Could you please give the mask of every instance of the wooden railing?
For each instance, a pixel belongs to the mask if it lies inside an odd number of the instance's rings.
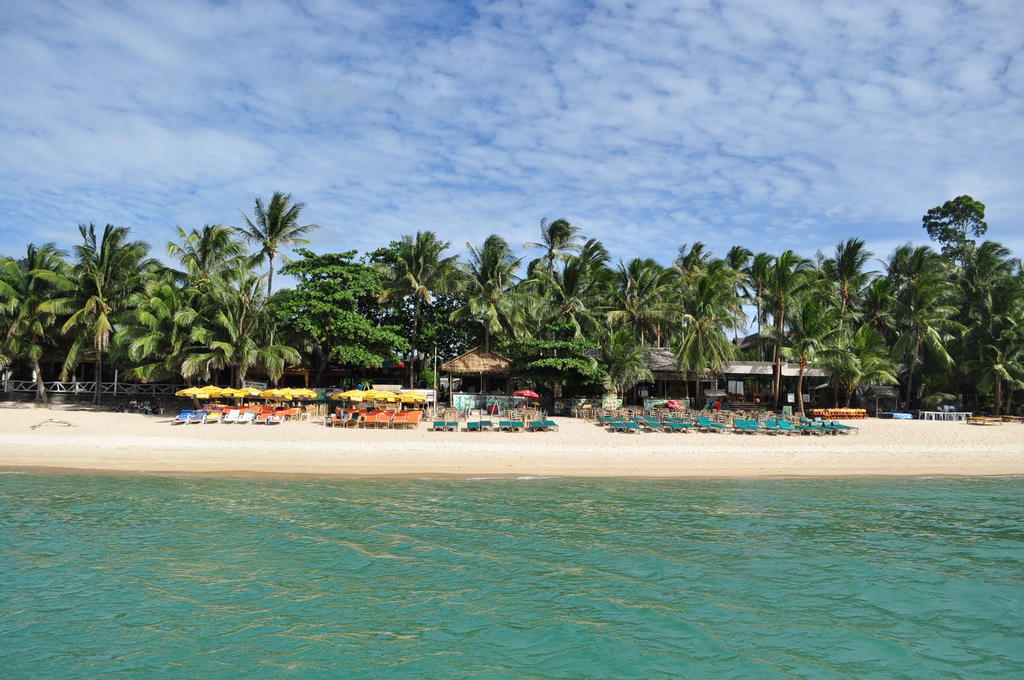
[[[183,389],[181,385],[153,383],[138,383],[104,382],[100,384],[100,394],[119,395],[156,396],[172,396],[176,391]],[[50,393],[59,394],[93,394],[95,389],[96,381],[74,381],[70,382],[54,381],[43,383],[45,390]],[[37,391],[36,381],[14,380],[8,380],[0,384],[4,392],[11,393],[33,393]]]

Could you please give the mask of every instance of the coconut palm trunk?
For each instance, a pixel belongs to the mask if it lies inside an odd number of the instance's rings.
[[[96,354],[95,363],[95,379],[93,405],[99,405],[100,401],[101,389],[102,367],[102,353],[98,339],[93,346]]]
[[[804,374],[808,363],[805,358],[801,357],[799,368],[798,380],[796,390],[796,396],[799,408],[800,416],[805,416],[804,402],[803,397]]]
[[[48,396],[43,379],[41,368],[38,358],[33,356],[31,360],[31,364],[36,377],[37,397],[39,402],[45,405],[49,405],[49,401]]]

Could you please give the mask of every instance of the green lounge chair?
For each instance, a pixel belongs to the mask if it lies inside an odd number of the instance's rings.
[[[662,430],[662,423],[651,418],[639,417],[633,421],[641,427],[653,431]]]
[[[708,432],[719,432],[730,429],[726,425],[712,421],[706,417],[698,417],[697,420],[698,426],[701,431]]]
[[[480,421],[474,421],[466,423],[465,431],[478,431],[489,430],[493,428],[493,422],[488,420],[482,420]]]
[[[527,429],[534,432],[541,431],[545,432],[549,431],[548,421],[542,420],[535,421],[529,421],[527,424]]]
[[[681,432],[688,432],[693,426],[690,424],[679,422],[674,422],[667,419],[663,424],[664,431]]]
[[[545,423],[545,427],[549,430],[558,431],[558,425],[556,421],[545,419],[543,422]]]
[[[499,430],[508,431],[522,431],[524,428],[524,424],[522,421],[500,420],[498,426]]]
[[[639,432],[641,426],[636,423],[622,420],[618,420],[609,424],[610,431],[617,432]]]
[[[763,431],[756,421],[745,419],[737,419],[739,418],[733,420],[733,430],[737,432],[748,434],[755,434],[763,432]]]

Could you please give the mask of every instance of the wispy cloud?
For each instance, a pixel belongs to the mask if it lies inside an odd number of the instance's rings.
[[[702,239],[720,253],[735,243],[773,252],[788,246],[809,254],[853,234],[878,244],[923,239],[919,218],[928,208],[965,192],[987,203],[992,236],[1024,252],[1024,199],[1019,190],[1024,149],[1024,38],[1024,6],[1017,2],[854,3],[826,0],[769,4],[747,0],[715,2],[478,2],[175,2],[116,6],[103,2],[12,1],[0,8],[0,44],[4,55],[0,108],[0,252],[17,252],[28,240],[72,241],[79,221],[125,223],[156,245],[171,238],[174,224],[236,223],[255,197],[284,189],[307,204],[306,218],[325,227],[316,237],[318,248],[369,249],[416,229],[435,229],[458,248],[496,231],[517,242],[534,239],[540,217],[567,217],[606,242],[615,256],[643,255],[668,260],[679,244]]]

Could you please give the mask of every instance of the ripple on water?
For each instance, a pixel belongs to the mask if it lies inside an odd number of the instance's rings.
[[[239,678],[519,677],[524,678],[1007,678],[1024,666],[1020,620],[1024,591],[1023,480],[632,481],[547,479],[298,481],[19,475],[0,479],[0,666],[6,679],[50,677]]]

